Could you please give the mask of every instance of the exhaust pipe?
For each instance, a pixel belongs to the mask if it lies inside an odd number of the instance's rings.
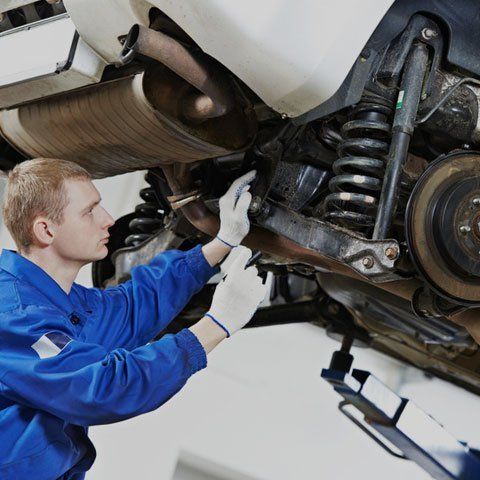
[[[218,68],[214,68],[212,63],[205,54],[193,54],[176,40],[160,32],[137,24],[132,27],[126,38],[124,46],[118,64],[123,65],[131,61],[135,54],[140,54],[158,61],[167,67],[202,93],[189,96],[184,100],[182,112],[186,119],[197,122],[226,115],[234,106],[233,94],[230,94],[226,78]]]

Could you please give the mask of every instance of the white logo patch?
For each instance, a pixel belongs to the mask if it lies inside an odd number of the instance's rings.
[[[58,332],[50,332],[45,334],[31,346],[36,352],[41,359],[53,357],[57,355],[73,340],[65,334]]]

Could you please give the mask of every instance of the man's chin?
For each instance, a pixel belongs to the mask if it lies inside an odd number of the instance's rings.
[[[106,245],[103,245],[103,249],[102,247],[101,252],[99,255],[95,260],[102,260],[108,256],[108,249]]]
[[[108,256],[108,249],[106,245],[102,245],[102,247],[94,254],[89,258],[88,263],[92,263],[93,262],[102,260]]]

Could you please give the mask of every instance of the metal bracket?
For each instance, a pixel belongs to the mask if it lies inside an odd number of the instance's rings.
[[[267,229],[285,237],[305,247],[318,252],[334,260],[346,264],[363,276],[373,282],[385,282],[402,279],[393,272],[395,263],[399,256],[400,250],[399,243],[395,239],[381,240],[374,240],[366,239],[334,225],[311,217],[306,217],[298,213],[276,204],[269,204],[266,214],[256,218],[259,225]]]

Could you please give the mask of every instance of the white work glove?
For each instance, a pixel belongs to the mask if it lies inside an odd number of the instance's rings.
[[[256,170],[252,170],[246,174],[236,179],[225,194],[221,197],[219,202],[220,212],[220,228],[217,237],[224,243],[231,247],[239,245],[248,233],[250,228],[250,223],[248,217],[248,210],[252,197],[248,191],[250,187],[249,183],[255,178]]]
[[[251,250],[244,246],[240,246],[233,249],[227,258],[228,269],[225,276],[217,286],[213,296],[212,304],[206,315],[226,331],[228,337],[243,327],[252,317],[261,302],[265,298],[267,291],[267,285],[263,284],[262,280],[258,275],[258,271],[255,266],[245,267],[252,254]],[[233,260],[229,259],[233,255]]]

